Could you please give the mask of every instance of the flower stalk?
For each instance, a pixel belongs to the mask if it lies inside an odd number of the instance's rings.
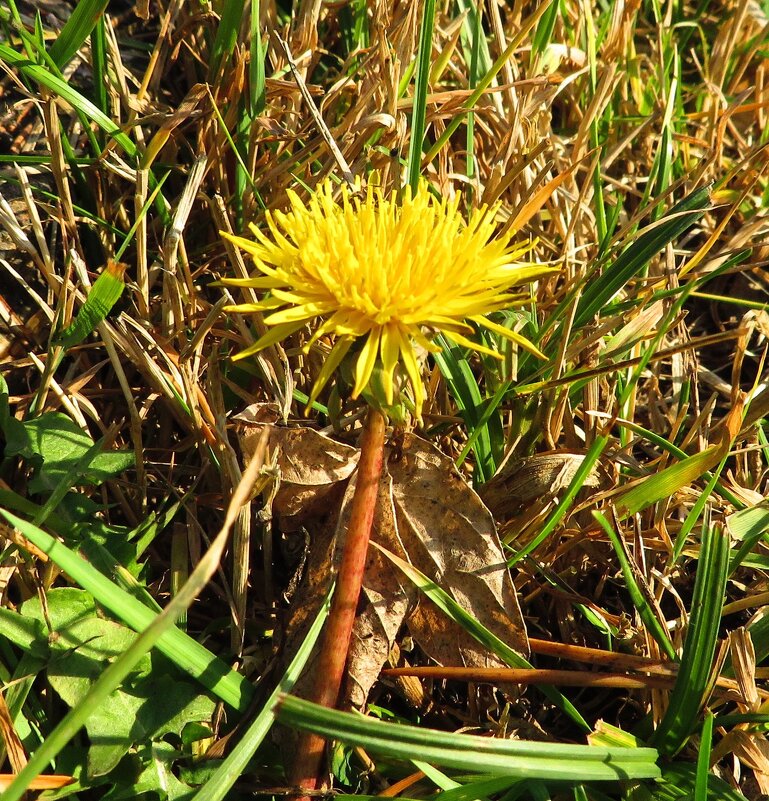
[[[350,517],[334,594],[315,673],[315,682],[310,700],[330,708],[336,707],[344,676],[351,636],[363,580],[370,536],[373,523],[384,456],[385,419],[382,413],[370,407],[364,425]],[[306,790],[317,790],[322,781],[326,740],[317,734],[302,731],[297,746],[297,756],[290,775],[290,784]]]

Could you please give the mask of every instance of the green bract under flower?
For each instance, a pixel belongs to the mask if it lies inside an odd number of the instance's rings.
[[[474,210],[466,223],[458,208],[459,198],[436,200],[424,182],[413,196],[407,191],[402,199],[386,195],[376,186],[357,194],[342,186],[340,201],[333,200],[334,185],[326,180],[306,202],[289,190],[290,211],[267,212],[268,233],[250,225],[254,240],[222,234],[252,256],[259,272],[249,279],[224,279],[223,284],[264,289],[268,294],[259,302],[227,307],[228,311],[266,313],[265,322],[272,329],[235,358],[241,360],[308,326],[313,330],[307,348],[321,337],[333,337],[333,347],[312,389],[312,403],[357,339],[364,340],[356,361],[353,397],[357,397],[367,386],[378,360],[382,366],[387,404],[393,402],[393,375],[397,364],[401,364],[412,386],[416,413],[420,416],[424,393],[415,346],[431,351],[438,350],[429,338],[438,331],[457,344],[495,357],[500,354],[466,337],[475,323],[513,341],[534,354],[542,356],[528,339],[486,318],[489,313],[526,301],[528,297],[510,289],[554,271],[550,267],[519,261],[530,248],[529,244],[510,244],[512,233],[494,238],[496,207]]]

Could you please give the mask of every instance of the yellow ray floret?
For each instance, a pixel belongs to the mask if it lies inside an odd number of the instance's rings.
[[[416,413],[420,416],[424,395],[416,349],[436,350],[429,338],[439,330],[457,344],[491,355],[498,354],[466,337],[474,331],[471,322],[507,338],[540,357],[538,349],[521,335],[487,319],[489,313],[520,304],[525,297],[510,290],[552,272],[553,268],[519,260],[531,247],[527,244],[510,244],[512,232],[494,239],[496,207],[476,209],[466,222],[458,208],[459,198],[436,200],[424,182],[413,195],[408,190],[400,200],[374,186],[356,193],[343,186],[339,202],[334,199],[334,185],[327,179],[306,202],[289,189],[290,210],[266,212],[267,232],[251,225],[254,240],[222,234],[252,256],[259,273],[249,279],[224,279],[223,284],[240,287],[248,286],[270,292],[261,302],[227,307],[227,311],[266,313],[264,320],[271,330],[235,358],[247,357],[309,325],[313,333],[308,346],[324,335],[336,340],[311,393],[312,403],[357,339],[364,339],[355,361],[353,398],[365,390],[378,362],[382,366],[387,404],[393,402],[393,375],[400,363],[413,390]]]

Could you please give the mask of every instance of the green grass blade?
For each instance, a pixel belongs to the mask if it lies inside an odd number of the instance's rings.
[[[91,34],[91,43],[92,65],[94,80],[94,96],[97,107],[106,115],[110,114],[107,94],[107,63],[106,40],[103,15],[97,22]]]
[[[4,801],[18,801],[24,794],[32,780],[45,770],[85,723],[94,709],[108,701],[110,695],[118,688],[140,661],[164,635],[175,629],[175,623],[180,614],[187,610],[214,574],[219,564],[227,542],[230,527],[235,515],[229,517],[184,585],[160,614],[151,616],[151,622],[116,660],[108,665],[97,680],[90,686],[81,701],[69,711],[30,758],[29,762],[19,773],[3,795]],[[18,525],[24,521],[10,520]]]
[[[742,563],[745,558],[753,549],[757,543],[769,533],[769,499],[764,499],[754,506],[734,512],[726,518],[727,527],[732,537],[740,543],[737,549],[732,556],[729,571],[730,575]]]
[[[0,43],[0,59],[19,70],[27,78],[45,87],[83,113],[117,142],[129,156],[135,157],[137,153],[136,146],[129,137],[125,135],[117,125],[89,100],[64,81],[45,68],[28,60],[7,45]]]
[[[121,590],[79,555],[36,526],[0,508],[0,514],[20,531],[36,546],[48,555],[50,559],[114,615],[136,631],[142,631],[150,625],[157,615],[129,594]],[[170,628],[158,638],[157,647],[181,669],[198,680],[212,693],[239,711],[244,712],[253,697],[253,687],[248,681],[207,649],[188,635],[175,628]]]
[[[639,614],[647,630],[654,638],[671,661],[676,661],[677,657],[667,630],[663,627],[653,609],[636,581],[632,568],[623,544],[614,529],[604,515],[597,511],[593,511],[593,515],[604,530],[612,543],[623,574],[624,581],[632,602]]]
[[[332,710],[292,696],[282,696],[278,712],[278,720],[287,725],[308,730],[332,739],[352,743],[383,755],[409,762],[415,760],[483,775],[561,781],[612,781],[629,779],[655,778],[661,774],[656,764],[657,752],[649,748],[610,748],[510,740],[444,732],[427,728],[379,721],[358,714]]]
[[[653,735],[652,742],[662,753],[670,755],[677,753],[685,743],[694,728],[703,705],[706,701],[717,642],[729,566],[729,539],[720,526],[704,526],[688,629],[684,644],[680,667],[666,713]]]
[[[693,801],[708,801],[709,797],[709,789],[708,785],[710,756],[712,747],[712,739],[714,724],[714,717],[712,713],[708,711],[704,721],[700,741],[700,745],[697,756],[697,761],[695,787]]]
[[[683,487],[697,480],[718,461],[719,457],[716,447],[711,447],[668,467],[648,477],[622,494],[617,501],[617,510],[621,518],[627,517],[666,497],[671,497]]]
[[[594,467],[607,445],[609,440],[608,436],[602,435],[595,438],[558,503],[539,533],[528,543],[508,560],[508,565],[511,567],[531,553],[552,534],[570,507],[577,494],[583,486],[586,479]]]
[[[456,402],[463,417],[469,434],[473,439],[473,445],[479,477],[479,483],[489,480],[494,474],[498,462],[501,458],[504,445],[504,434],[499,415],[489,413],[469,363],[460,348],[449,344],[441,334],[435,341],[442,346],[442,351],[434,356],[452,396]]]
[[[230,57],[234,50],[245,9],[245,0],[225,0],[221,8],[220,18],[212,48],[209,70],[209,79],[215,83],[217,75],[224,61]]]
[[[429,88],[428,83],[431,64],[432,43],[435,9],[435,0],[425,0],[420,31],[420,35],[410,131],[410,140],[407,161],[407,183],[415,194],[420,180],[422,156],[426,122],[426,104]]]
[[[546,12],[554,0],[544,0],[546,1],[537,5],[533,13],[521,23],[517,31],[504,50],[489,69],[465,103],[463,108],[467,111],[472,110],[491,84],[498,73],[525,39],[529,32]],[[446,126],[444,130],[429,150],[425,157],[427,163],[431,162],[449,140],[464,119],[464,114],[458,113]]]
[[[539,55],[551,41],[556,21],[560,12],[560,2],[554,2],[550,4],[541,18],[532,37],[531,48],[532,55]]]
[[[103,15],[108,5],[108,0],[79,0],[63,27],[49,49],[50,57],[59,69],[63,68],[71,59],[83,44],[98,22],[103,19]]]
[[[260,0],[251,0],[251,30],[249,76],[248,110],[250,119],[256,118],[264,110],[266,99],[265,55],[259,26],[260,14]]]
[[[125,287],[123,276],[127,265],[119,262],[110,261],[91,288],[83,305],[78,312],[74,321],[55,338],[53,344],[66,348],[79,344],[98,327],[119,299]]]
[[[573,327],[579,328],[591,321],[632,278],[643,270],[652,257],[661,252],[667,244],[673,241],[698,221],[709,208],[709,187],[704,187],[692,193],[671,209],[666,217],[642,230],[635,239],[600,276],[588,283],[582,296],[579,301]]]

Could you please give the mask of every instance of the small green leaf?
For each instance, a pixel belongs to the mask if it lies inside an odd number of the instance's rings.
[[[84,304],[79,311],[74,321],[54,339],[54,344],[67,348],[71,347],[81,342],[98,327],[119,299],[125,287],[123,276],[127,265],[110,260],[104,270],[91,288]]]

